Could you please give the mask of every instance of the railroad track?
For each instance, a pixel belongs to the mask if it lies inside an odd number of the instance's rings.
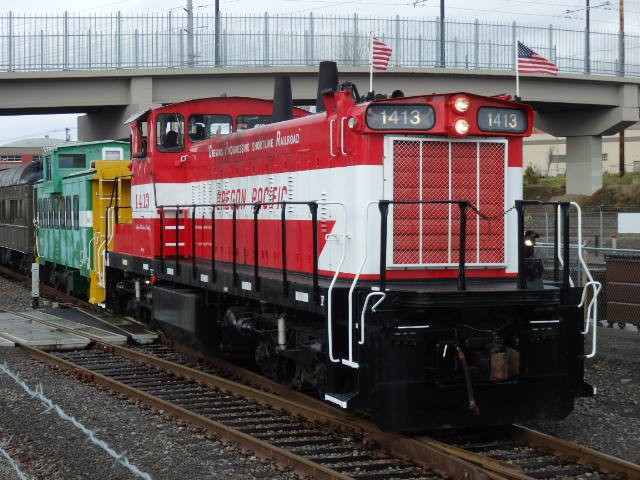
[[[418,479],[452,478],[501,480],[605,478],[611,480],[640,479],[640,467],[609,456],[520,427],[461,432],[453,431],[437,437],[408,437],[382,432],[369,422],[218,359],[211,359],[188,349],[159,344],[133,348],[98,344],[91,350],[62,352],[52,355],[25,346],[33,357],[73,372],[81,378],[98,383],[189,422],[225,439],[235,442],[261,456],[274,458],[281,464],[291,466],[299,473],[317,478]],[[244,386],[228,378],[240,378]]]
[[[427,444],[477,465],[504,478],[520,480],[544,479],[553,480],[586,479],[630,480],[640,479],[640,466],[622,460],[557,438],[516,425],[510,426],[463,431],[454,431],[420,439]]]
[[[401,436],[379,432],[377,436],[368,435],[359,428],[359,424],[289,400],[169,361],[127,348],[105,345],[99,345],[89,350],[47,353],[30,347],[25,347],[34,358],[69,371],[83,380],[100,384],[175,417],[186,421],[226,440],[232,441],[262,457],[273,458],[280,464],[291,467],[298,473],[320,479],[413,479],[417,480],[454,479],[483,480],[487,478],[481,469],[425,444],[406,439],[405,443],[412,446],[413,450],[403,449]]]

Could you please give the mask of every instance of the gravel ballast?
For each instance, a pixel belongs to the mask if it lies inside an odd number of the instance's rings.
[[[4,364],[33,389],[40,385],[44,396],[80,422],[114,451],[125,455],[132,465],[150,477],[137,476],[88,439],[86,435],[29,395],[8,374],[0,373],[0,441],[8,454],[19,463],[23,474],[39,480],[86,479],[98,480],[146,478],[163,479],[247,479],[262,478],[292,480],[299,477],[242,451],[235,446],[208,438],[196,429],[170,419],[162,414],[77,380],[47,366],[34,361],[20,348],[0,347],[0,365]],[[530,427],[636,463],[640,463],[640,372],[638,368],[640,345],[640,331],[599,328],[598,357],[587,361],[586,379],[598,388],[597,396],[577,400],[575,411],[563,422],[538,422]],[[0,277],[0,308],[22,310],[30,308],[31,301],[28,289]],[[12,480],[20,478],[7,460],[0,456],[0,480]]]

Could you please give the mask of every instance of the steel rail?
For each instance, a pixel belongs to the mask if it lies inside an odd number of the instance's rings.
[[[369,440],[387,448],[390,453],[401,458],[407,458],[445,478],[465,480],[490,480],[488,476],[480,468],[405,436],[383,432],[367,422],[362,422],[344,415],[338,416],[324,409],[318,409],[250,387],[140,352],[127,348],[96,341],[96,346],[106,351],[141,364],[151,366],[210,387],[214,387],[305,418],[312,421],[322,422],[342,429],[346,428],[361,431]],[[120,393],[163,410],[176,417],[206,429],[226,439],[237,443],[261,456],[274,458],[281,464],[292,467],[299,473],[321,479],[333,478],[337,479],[350,478],[308,460],[202,416],[138,390],[37,349],[25,345],[21,345],[33,357],[46,363],[75,372],[80,378],[106,386]],[[304,402],[308,402],[309,398],[304,396]]]
[[[539,432],[517,425],[512,425],[503,427],[498,427],[494,430],[518,444],[523,444],[536,448],[552,451],[554,455],[570,458],[577,464],[594,469],[613,478],[626,479],[640,479],[640,466],[612,456]],[[422,437],[420,441],[485,469],[490,477],[494,474],[509,480],[534,480],[542,477],[534,475],[529,475],[516,464],[511,464],[480,453],[476,453],[432,438]]]
[[[281,465],[289,466],[298,474],[307,475],[320,480],[347,480],[351,478],[288,451],[246,434],[168,402],[109,378],[101,374],[93,372],[50,354],[26,345],[20,345],[35,359],[56,367],[70,371],[79,376],[81,379],[105,386],[114,391],[163,411],[171,416],[202,428],[209,433],[217,435],[224,440],[236,443],[242,447],[250,450],[262,458],[273,458]]]
[[[640,479],[640,466],[632,463],[591,449],[587,447],[582,446],[518,425],[509,426],[509,435],[513,438],[529,445],[552,449],[557,454],[576,458],[577,463],[584,465],[595,466],[600,472],[616,476],[617,478]]]
[[[447,454],[404,436],[383,432],[373,425],[345,416],[338,417],[332,412],[306,405],[309,401],[309,397],[301,396],[295,400],[282,397],[209,374],[189,367],[178,365],[172,362],[123,347],[109,344],[107,347],[117,354],[136,362],[146,364],[195,381],[211,387],[221,388],[246,398],[284,410],[295,415],[299,415],[309,420],[327,423],[340,428],[349,428],[362,431],[372,440],[388,448],[392,454],[402,457],[407,457],[424,467],[432,469],[444,476],[469,480],[483,480],[487,477],[478,469],[470,464],[451,457]]]

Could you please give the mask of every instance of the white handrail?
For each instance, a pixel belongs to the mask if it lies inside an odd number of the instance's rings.
[[[343,363],[357,369],[359,365],[353,361],[353,294],[355,290],[355,287],[364,268],[367,259],[368,245],[368,239],[367,230],[369,219],[369,210],[371,206],[377,204],[377,201],[369,201],[366,206],[365,212],[364,233],[363,237],[365,242],[362,261],[351,285],[348,296],[348,320],[349,356]],[[361,341],[364,339],[363,334],[361,331]]]
[[[361,330],[361,337],[358,345],[363,345],[365,342],[365,319],[366,309],[370,298],[374,296],[381,296],[381,298],[371,307],[371,311],[375,313],[378,306],[385,300],[386,296],[386,292],[375,291],[368,294],[365,301],[363,308],[361,312],[360,326]]]
[[[346,207],[343,202],[327,201],[319,201],[318,204],[329,205],[337,205],[342,207],[343,215],[343,230],[342,234],[343,240],[342,255],[327,292],[327,309],[328,307],[327,324],[328,352],[330,361],[334,363],[339,363],[341,359],[336,359],[333,354],[333,343],[332,332],[333,328],[332,305],[332,294],[334,286],[337,280],[346,256],[346,241],[347,235],[344,229],[346,226]],[[336,234],[336,237],[341,236]],[[328,238],[330,234],[325,237]]]
[[[333,126],[336,122],[336,119],[331,119],[329,122],[329,148],[330,152],[329,152],[331,157],[337,157],[337,153],[334,154],[333,145]]]
[[[586,298],[586,294],[589,287],[593,287],[593,292],[592,297],[587,308],[587,312],[585,322],[585,328],[581,333],[584,335],[588,334],[590,322],[593,327],[591,353],[585,355],[585,358],[592,358],[596,355],[597,320],[597,298],[602,286],[600,282],[596,281],[586,282],[584,290],[583,291],[581,300],[578,306],[579,308],[583,306]]]

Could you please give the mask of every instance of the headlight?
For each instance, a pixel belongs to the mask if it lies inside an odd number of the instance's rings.
[[[466,119],[459,118],[461,119],[456,120],[454,124],[454,129],[457,134],[462,136],[467,134],[469,130],[469,124]]]
[[[464,113],[468,110],[470,105],[470,101],[468,97],[460,95],[453,98],[453,108],[459,113]]]

